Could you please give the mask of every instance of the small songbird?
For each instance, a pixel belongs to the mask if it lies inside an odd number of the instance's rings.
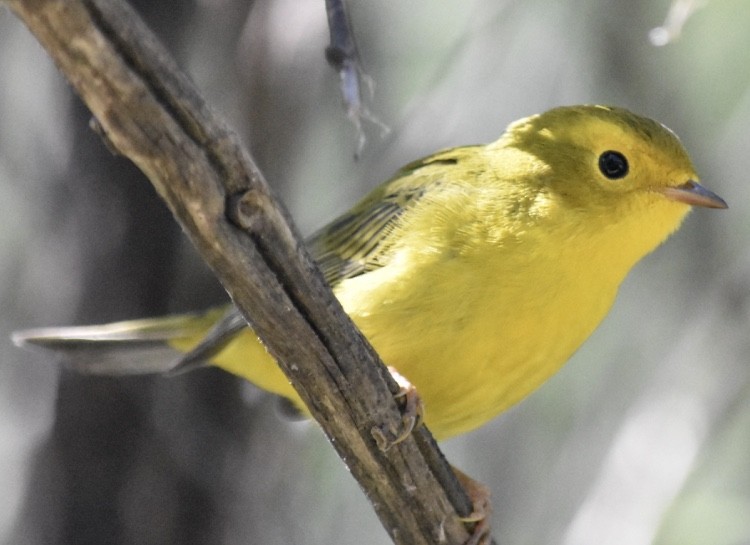
[[[558,108],[514,122],[495,143],[448,149],[409,164],[346,213],[309,238],[309,248],[343,306],[386,363],[414,386],[424,405],[424,421],[437,438],[448,438],[478,427],[525,397],[557,371],[601,322],[614,301],[619,286],[632,267],[677,229],[691,207],[726,208],[724,200],[701,186],[689,156],[674,133],[661,124],[618,108],[588,105]],[[289,400],[305,411],[295,391],[239,313],[231,306],[198,314],[121,322],[109,325],[41,329],[16,333],[15,341],[61,351],[72,367],[83,372],[113,374],[161,372],[203,364],[219,366]]]

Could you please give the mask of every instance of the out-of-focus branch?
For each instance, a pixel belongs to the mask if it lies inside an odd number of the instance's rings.
[[[359,156],[364,146],[366,139],[362,121],[367,120],[378,126],[384,134],[390,130],[365,106],[362,94],[363,82],[372,95],[373,83],[363,70],[359,56],[350,20],[346,9],[345,0],[326,0],[326,9],[331,42],[325,51],[327,62],[339,73],[341,94],[349,118],[354,125],[358,136],[358,142],[355,156]]]
[[[649,37],[651,44],[658,47],[667,45],[677,40],[681,34],[684,26],[694,13],[707,4],[707,0],[672,0],[670,7],[663,24],[650,30]]]
[[[398,389],[378,358],[342,310],[304,248],[284,209],[276,202],[257,167],[234,133],[208,108],[192,84],[130,8],[119,0],[3,0],[32,31],[93,113],[110,146],[133,161],[147,175],[204,258],[279,363],[365,491],[390,536],[399,544],[464,543],[469,534],[455,512],[465,516],[472,509],[428,432],[422,428],[411,437],[383,453],[373,435],[395,437],[401,431],[401,416],[392,394]]]

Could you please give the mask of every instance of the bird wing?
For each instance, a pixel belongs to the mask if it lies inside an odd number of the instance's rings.
[[[395,177],[375,190],[348,212],[341,216],[307,239],[308,248],[331,286],[335,286],[344,279],[355,277],[383,266],[390,260],[393,243],[393,234],[399,225],[405,212],[414,206],[427,194],[444,183],[446,166],[457,164],[460,152],[466,148],[458,148],[439,153],[411,163],[399,171]],[[173,371],[182,372],[203,364],[219,352],[247,325],[236,306],[231,306],[198,346],[181,357]],[[440,168],[424,168],[434,166]]]
[[[335,286],[344,279],[352,278],[386,265],[392,256],[393,236],[403,219],[405,213],[416,205],[425,196],[446,182],[446,167],[457,164],[461,155],[467,148],[454,148],[416,161],[403,168],[393,179],[379,187],[353,208],[313,235],[308,240],[308,248],[330,285]],[[425,168],[435,166],[439,168]]]

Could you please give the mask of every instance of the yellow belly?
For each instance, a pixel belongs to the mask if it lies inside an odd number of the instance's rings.
[[[547,278],[521,286],[491,282],[498,269],[490,263],[482,267],[458,258],[431,264],[437,268],[432,275],[423,268],[413,272],[431,278],[430,282],[414,282],[397,271],[382,269],[342,282],[335,290],[344,307],[387,365],[394,367],[416,387],[424,404],[426,425],[441,440],[476,428],[528,395],[559,369],[598,324],[610,307],[616,288],[597,289],[585,278],[549,282]],[[240,335],[212,361],[215,365],[247,379],[262,388],[290,399],[301,407],[301,402],[286,378],[252,332],[248,331]],[[471,286],[458,294],[452,287],[456,285]],[[528,285],[548,293],[528,293]],[[472,275],[463,282],[454,283],[462,276]]]
[[[431,282],[407,282],[411,294],[398,294],[398,288],[381,279],[362,277],[348,282],[372,283],[372,290],[363,285],[343,285],[339,297],[386,364],[394,367],[416,387],[424,403],[426,423],[438,438],[454,436],[478,427],[527,396],[560,368],[600,322],[610,308],[616,289],[597,289],[582,278],[574,284],[549,283],[546,294],[544,284],[530,283],[538,293],[531,294],[515,285],[492,284],[493,266],[476,269],[475,265],[457,259],[455,263],[440,263],[440,275],[433,275]],[[449,286],[458,275],[473,276],[459,285],[471,287],[458,293]]]

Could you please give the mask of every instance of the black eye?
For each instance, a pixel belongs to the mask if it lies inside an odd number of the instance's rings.
[[[610,179],[620,179],[627,175],[629,167],[628,162],[624,155],[619,152],[610,150],[602,153],[599,158],[599,166],[600,170],[604,176]]]

